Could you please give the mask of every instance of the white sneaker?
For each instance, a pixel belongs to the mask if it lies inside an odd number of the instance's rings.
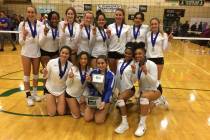
[[[165,97],[162,95],[155,101],[154,102],[156,106],[162,106],[166,109],[169,110],[169,104]]]
[[[144,124],[139,124],[139,125],[135,132],[135,136],[141,137],[142,136],[143,136],[146,130],[146,125]]]
[[[129,129],[128,123],[121,123],[115,130],[116,133],[121,134],[125,132],[125,131]]]
[[[39,102],[43,99],[41,97],[36,94],[32,95],[33,99],[37,102]]]
[[[34,106],[34,101],[32,96],[28,96],[27,98],[27,102],[28,106]]]

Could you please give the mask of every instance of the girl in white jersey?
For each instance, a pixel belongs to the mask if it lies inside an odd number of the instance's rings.
[[[136,67],[137,71],[137,75],[139,83],[140,91],[140,120],[137,128],[135,132],[136,137],[137,136],[141,136],[145,133],[146,129],[146,119],[149,113],[150,109],[150,104],[161,96],[161,92],[160,89],[157,88],[158,82],[158,72],[157,67],[155,63],[149,60],[146,60],[146,51],[144,47],[145,46],[144,43],[139,43],[135,51],[135,60],[139,63]]]
[[[115,73],[116,73],[117,65],[117,61],[125,56],[123,56],[123,55],[125,48],[126,42],[127,44],[128,36],[129,26],[127,25],[125,25],[125,13],[123,9],[119,8],[115,10],[115,21],[114,23],[109,25],[108,28],[110,31],[111,29],[110,43],[108,49],[108,54],[110,70]]]
[[[76,21],[76,17],[77,17],[75,9],[72,7],[70,7],[66,9],[65,16],[66,16],[65,20],[60,22],[60,26],[61,38],[60,43],[62,46],[65,45],[70,47],[72,51],[71,58],[71,62],[74,64],[76,64],[77,45],[77,44],[79,40],[80,31],[80,27],[78,23]]]
[[[134,19],[133,21],[134,23],[130,28],[128,36],[128,41],[135,42],[146,42],[146,35],[149,30],[149,26],[144,24],[143,25],[144,19],[144,14],[140,12],[136,12],[134,15]]]
[[[164,63],[164,52],[168,47],[168,35],[165,33],[161,31],[160,26],[160,22],[158,18],[152,18],[150,21],[150,30],[147,34],[146,47],[147,52],[146,53],[147,58],[152,61],[157,65],[158,71],[158,80],[160,84],[161,74],[163,69]],[[165,102],[164,104],[167,106],[168,106],[168,102],[166,101],[164,96],[161,96],[160,100],[163,102]],[[162,92],[162,88],[161,84],[156,85],[161,89],[161,93]],[[165,107],[167,108],[169,107]]]
[[[129,127],[128,125],[127,116],[126,101],[134,95],[135,91],[134,83],[136,80],[135,67],[133,58],[134,54],[134,43],[130,42],[129,41],[126,45],[125,53],[124,54],[125,58],[124,59],[120,59],[118,62],[116,77],[116,88],[118,88],[118,89],[120,93],[119,93],[116,105],[119,107],[122,118],[121,124],[115,129],[115,132],[118,133],[124,133]]]
[[[107,52],[109,40],[111,33],[109,29],[106,29],[106,18],[105,14],[101,11],[99,11],[101,10],[97,11],[96,16],[97,27],[96,31],[96,35],[92,37],[94,38],[93,41],[93,48],[91,54],[91,66],[94,68],[96,68],[96,59],[99,55],[103,55],[107,56]]]
[[[80,24],[80,28],[81,32],[80,31],[80,36],[78,44],[77,43],[78,49],[77,54],[78,54],[83,51],[88,52],[90,55],[91,53],[91,52],[93,44],[92,45],[93,41],[93,36],[96,35],[96,28],[92,25],[94,17],[93,13],[91,11],[87,11],[84,15],[83,20]]]
[[[67,88],[66,87],[66,92],[65,94],[68,105],[71,111],[72,116],[76,119],[80,117],[81,113],[82,115],[84,114],[85,106],[85,96],[88,95],[88,92],[86,80],[86,74],[89,74],[90,69],[89,68],[89,54],[86,52],[81,52],[78,56],[78,64],[72,67],[69,72],[69,75],[66,82]]]
[[[29,106],[33,106],[34,104],[34,99],[35,101],[39,101],[42,99],[37,95],[38,77],[39,70],[40,56],[40,49],[38,43],[38,34],[42,23],[37,20],[36,17],[37,12],[35,7],[31,6],[28,6],[27,9],[27,14],[26,12],[27,19],[19,24],[19,42],[22,47],[21,52],[21,56],[23,67],[24,77],[23,79],[24,83],[24,87],[26,94],[27,99],[27,103]],[[31,96],[30,89],[30,77],[31,67],[32,65],[33,73],[33,91]]]
[[[44,25],[40,31],[39,39],[39,43],[41,48],[41,63],[43,67],[44,68],[45,68],[50,59],[58,57],[59,51],[59,40],[60,40],[59,36],[58,27],[59,19],[60,17],[58,13],[54,11],[53,11],[48,14],[48,22],[44,21],[45,22]],[[46,80],[44,78],[44,87],[45,89],[45,84]]]
[[[60,50],[60,55],[58,58],[52,59],[48,62],[47,66],[48,67],[43,70],[44,77],[47,78],[46,85],[45,94],[47,94],[47,111],[49,116],[55,116],[57,111],[58,116],[59,115],[64,115],[65,111],[65,94],[66,84],[66,80],[68,76],[69,69],[72,67],[72,63],[69,61],[68,60],[70,56],[71,52],[70,48],[67,46],[63,46]]]

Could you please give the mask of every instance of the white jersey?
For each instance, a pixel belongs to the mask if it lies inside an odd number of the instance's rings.
[[[78,43],[78,50],[77,54],[78,54],[83,51],[88,52],[90,55],[91,53],[92,48],[93,44],[92,46],[93,41],[92,26],[90,28],[90,39],[88,39],[88,36],[86,32],[85,27],[83,27],[80,33],[80,35]]]
[[[132,65],[134,64],[134,61],[131,61],[129,65],[125,68],[122,75],[121,76],[120,69],[122,68],[123,62],[126,66],[127,62],[126,64],[124,63],[124,59],[120,59],[118,62],[116,76],[116,89],[117,87],[120,92],[124,92],[125,90],[130,89],[134,86],[135,79],[137,79],[136,76],[135,72],[134,74],[133,74],[131,66]]]
[[[68,74],[69,70],[72,66],[72,63],[70,61],[66,61],[68,62],[68,65],[65,73],[62,78],[60,78],[59,73],[59,62],[58,64],[59,58],[55,58],[57,59],[52,59],[48,62],[47,67],[48,74],[46,83],[46,87],[49,92],[53,95],[55,96],[59,96],[64,93],[64,92],[66,88],[66,84],[65,84]],[[62,68],[63,71],[65,66],[65,65],[63,65]]]
[[[149,60],[147,60],[145,66],[146,64],[147,71],[147,75],[145,75],[145,73],[139,69],[139,66],[138,69],[137,76],[138,77],[139,77],[138,75],[140,75],[139,86],[140,87],[140,91],[151,90],[155,90],[156,92],[157,88],[158,84],[159,86],[158,78],[158,74],[157,65],[153,62]],[[142,74],[138,74],[138,73],[140,73]]]
[[[115,52],[115,51],[121,54],[123,54],[125,49],[125,46],[127,42],[128,38],[128,33],[130,26],[128,25],[123,24],[122,30],[119,40],[116,32],[116,23],[112,23],[114,24],[110,24],[108,27],[109,30],[110,28],[111,32],[110,43],[108,49],[109,52]],[[120,31],[120,27],[118,27],[118,31]]]
[[[59,42],[60,38],[58,28],[57,31],[55,41],[53,38],[52,31],[52,29],[55,34],[56,30],[56,29],[49,27],[48,26],[49,30],[46,36],[44,33],[44,31],[45,25],[43,25],[40,30],[39,37],[39,44],[42,50],[49,52],[55,52],[59,50]]]
[[[128,37],[128,42],[144,42],[145,44],[146,40],[146,36],[149,30],[149,26],[144,24],[142,24],[137,35],[137,37],[135,40],[133,29],[133,25],[130,27]],[[138,29],[136,26],[135,29],[136,34]]]
[[[160,33],[158,34],[156,42],[154,47],[153,49],[151,38],[151,32],[149,32],[147,33],[147,37],[146,50],[147,50],[146,54],[147,58],[153,58],[164,57],[163,51],[167,49],[166,48],[168,47],[168,37],[166,33],[162,33],[164,34]],[[153,34],[153,39],[154,37],[157,34]]]
[[[82,95],[87,96],[88,94],[88,89],[86,85],[86,81],[83,85],[81,82],[81,77],[79,69],[75,66],[74,66],[70,69],[69,73],[73,72],[74,76],[71,80],[71,78],[67,78],[66,85],[67,86],[66,90],[67,94],[73,97],[80,97]],[[85,72],[86,71],[82,71],[83,75]],[[86,72],[89,73],[89,72],[90,71]]]
[[[78,23],[74,22],[73,27],[73,34],[70,38],[70,33],[67,25],[64,32],[63,33],[64,21],[62,21],[59,23],[60,25],[59,31],[61,35],[60,34],[61,38],[60,43],[61,46],[66,45],[70,47],[71,49],[75,49],[77,48],[77,44],[79,40],[80,32],[80,27]]]
[[[18,27],[19,33],[19,42],[22,47],[21,51],[21,55],[24,56],[31,58],[37,58],[41,56],[39,44],[39,32],[42,25],[42,23],[41,22],[37,20],[36,28],[37,34],[34,39],[33,37],[28,23],[26,20],[25,23],[25,27],[22,26],[24,25],[24,22],[21,22],[19,25],[19,29]],[[23,38],[23,27],[28,32],[28,33],[25,40]],[[34,31],[34,27],[32,23],[32,28]]]
[[[107,55],[107,49],[109,40],[106,33],[106,29],[105,31],[106,37],[106,41],[104,42],[101,34],[98,28],[97,29],[96,34],[97,35],[93,36],[93,47],[91,55],[92,56],[97,58],[99,55]]]

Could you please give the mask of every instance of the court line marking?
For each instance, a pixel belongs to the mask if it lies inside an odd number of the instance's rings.
[[[20,70],[12,72],[11,72],[0,76],[0,78],[2,78],[9,75],[23,71],[24,70]]]
[[[173,52],[174,54],[181,58],[186,62],[190,64],[198,69],[199,69],[203,72],[209,76],[210,76],[210,73],[204,69],[200,67],[194,63],[193,63],[182,56],[175,52]]]

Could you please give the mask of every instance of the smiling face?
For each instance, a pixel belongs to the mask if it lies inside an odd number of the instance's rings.
[[[76,17],[74,11],[70,9],[69,9],[66,14],[67,19],[70,23],[74,22]]]
[[[134,19],[134,24],[137,26],[141,25],[143,22],[141,15],[142,14],[140,14],[136,15],[136,17]]]
[[[86,54],[82,54],[80,57],[79,62],[80,66],[85,67],[87,66],[88,62],[88,56]]]
[[[32,21],[36,19],[36,13],[37,15],[36,10],[34,7],[27,7],[26,15],[29,20]]]
[[[91,13],[86,13],[84,17],[84,23],[87,27],[88,26],[92,23],[93,19],[93,14]]]
[[[107,67],[107,63],[104,59],[100,58],[98,58],[97,61],[97,67],[98,67],[100,71],[105,72],[105,71]]]
[[[69,49],[65,48],[62,48],[60,51],[60,59],[64,60],[62,61],[67,61],[68,60],[70,56],[70,52]]]
[[[159,22],[157,19],[152,19],[150,23],[150,27],[152,32],[158,32],[159,30],[160,23]]]
[[[115,22],[118,24],[122,24],[124,19],[124,13],[122,11],[118,10],[115,12]]]
[[[136,61],[141,63],[142,62],[144,61],[145,57],[145,52],[143,51],[144,50],[139,48],[135,50],[135,59]]]
[[[52,16],[50,20],[51,23],[53,27],[57,27],[58,23],[59,23],[59,19],[58,15],[54,13],[53,15],[52,13]]]
[[[133,57],[133,53],[131,49],[127,48],[126,50],[125,48],[124,57],[125,55],[125,60],[128,61],[132,60]]]
[[[98,18],[98,21],[97,22],[99,27],[103,28],[105,26],[106,22],[105,17],[102,15],[101,14]]]

